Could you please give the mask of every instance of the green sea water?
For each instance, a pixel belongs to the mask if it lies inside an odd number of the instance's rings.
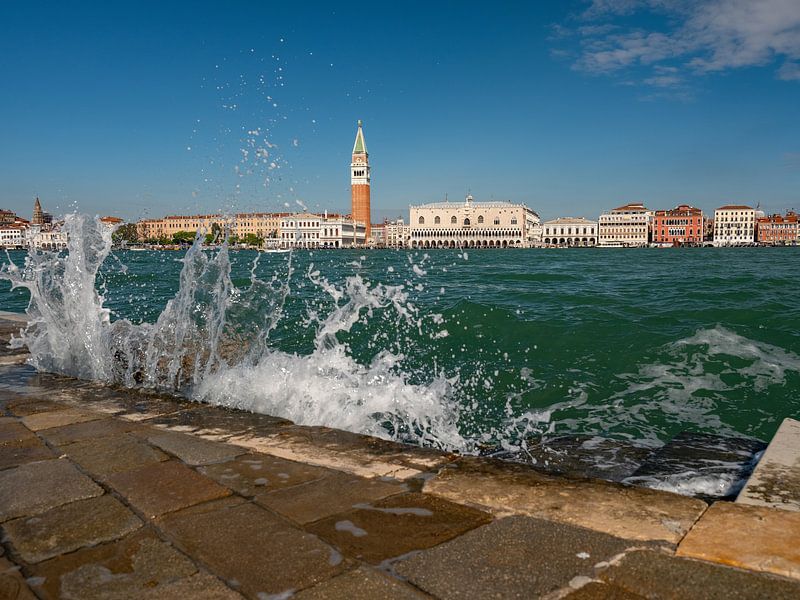
[[[336,300],[313,280],[323,277],[346,294],[348,277],[357,276],[370,284],[401,285],[421,317],[413,327],[392,312],[362,308],[357,325],[336,335],[357,361],[367,363],[385,349],[403,357],[398,365],[410,382],[424,384],[438,374],[453,383],[453,397],[460,407],[458,429],[464,436],[491,445],[514,445],[527,435],[598,434],[655,446],[686,430],[769,439],[783,418],[800,414],[800,248],[613,249],[438,251],[300,251],[289,254],[260,254],[250,251],[231,251],[232,282],[245,290],[254,272],[261,280],[290,281],[290,293],[270,342],[272,347],[301,356],[313,352],[322,318],[336,308]],[[97,283],[113,320],[127,319],[134,323],[154,323],[178,289],[183,252],[115,251],[107,258]],[[7,281],[0,282],[0,310],[24,312],[28,299],[26,290],[10,290]],[[236,326],[242,330],[257,329],[263,321],[258,304],[238,309]],[[10,259],[21,265],[25,254],[11,252]]]

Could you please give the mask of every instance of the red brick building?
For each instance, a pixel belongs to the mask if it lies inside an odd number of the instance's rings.
[[[704,238],[704,218],[701,209],[682,204],[671,210],[655,210],[652,228],[652,242],[660,244],[680,245],[695,244],[702,245]]]
[[[359,119],[357,133],[352,153],[351,172],[351,190],[352,216],[353,220],[363,222],[366,227],[366,240],[370,240],[371,232],[370,187],[371,180],[367,149],[362,129],[362,121]]]
[[[771,245],[790,245],[798,243],[798,215],[790,211],[785,216],[778,214],[757,218],[757,241],[762,244]]]

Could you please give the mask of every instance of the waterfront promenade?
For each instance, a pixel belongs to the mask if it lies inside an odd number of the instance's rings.
[[[213,407],[139,391],[120,390],[58,376],[39,375],[23,364],[26,354],[6,348],[7,337],[21,324],[0,318],[0,598],[432,598],[795,598],[800,597],[800,511],[728,502],[709,503],[668,493],[585,479],[557,477],[523,466],[415,448],[323,427],[302,427],[278,418]]]

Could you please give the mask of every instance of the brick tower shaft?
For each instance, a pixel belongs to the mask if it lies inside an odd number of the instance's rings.
[[[366,144],[364,138],[361,119],[359,120],[357,133],[353,149],[351,167],[351,210],[353,219],[364,223],[366,227],[366,242],[369,241],[371,229],[370,194],[370,169]]]

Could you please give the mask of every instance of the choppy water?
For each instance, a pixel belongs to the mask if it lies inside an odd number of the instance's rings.
[[[327,425],[468,452],[487,446],[518,452],[536,435],[598,434],[656,447],[683,430],[769,439],[783,417],[800,415],[800,248],[684,249],[655,250],[613,249],[441,251],[326,251],[265,254],[194,249],[188,252],[107,252],[107,243],[89,220],[73,218],[73,249],[68,258],[39,257],[24,271],[5,273],[34,291],[33,314],[40,322],[27,336],[38,368],[84,377],[174,390],[203,400],[285,416],[300,423]],[[30,293],[0,281],[0,310],[24,311]],[[21,268],[25,254],[12,252],[9,258]],[[93,263],[102,264],[93,287]]]

